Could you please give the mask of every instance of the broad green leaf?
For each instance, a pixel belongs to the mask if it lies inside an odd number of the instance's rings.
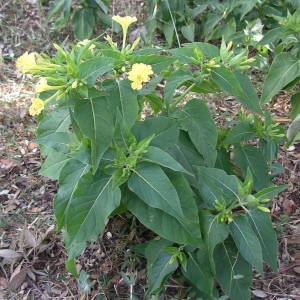
[[[300,60],[296,57],[294,57],[290,52],[286,52],[275,56],[274,60],[271,66],[268,74],[265,80],[263,88],[263,92],[261,98],[262,103],[266,103],[270,101],[272,97],[297,77],[300,76]]]
[[[108,110],[109,101],[110,100],[103,96],[98,98],[80,99],[75,104],[74,111],[74,115],[78,123],[80,129],[85,136],[88,137],[91,142],[91,156],[93,171],[95,172],[105,151],[107,150],[110,145],[113,136],[114,130],[114,117],[111,111]]]
[[[112,67],[113,59],[106,57],[97,57],[93,58],[83,62],[83,63],[79,64],[79,76],[82,81],[86,82],[89,87],[92,87],[95,83],[98,77],[112,70]]]
[[[185,82],[189,80],[192,80],[193,78],[191,71],[183,69],[179,69],[175,71],[174,71],[167,80],[165,87],[165,96],[164,98],[166,103],[168,104],[172,102],[175,90],[176,90],[176,88]]]
[[[291,99],[291,103],[292,109],[291,114],[291,118],[294,119],[300,114],[300,93],[297,93],[293,95]]]
[[[154,73],[159,73],[172,64],[176,59],[173,57],[168,56],[154,55],[155,54],[151,55],[139,56],[137,58],[137,62],[141,62],[142,63],[151,65]]]
[[[158,114],[163,109],[164,103],[164,99],[157,95],[158,94],[152,93],[154,94],[148,94],[144,96],[143,100],[148,101],[154,113],[154,114]]]
[[[141,56],[148,55],[159,54],[159,53],[164,51],[164,49],[157,47],[156,48],[150,47],[146,48],[148,47],[142,47],[144,48],[136,49],[134,53],[136,57],[137,56]]]
[[[154,263],[158,258],[160,253],[163,252],[165,248],[171,246],[172,244],[173,243],[169,241],[164,239],[156,239],[145,243],[142,245],[146,245],[145,249],[144,250],[144,256],[146,257],[147,261],[147,265],[149,264],[150,266],[154,264]]]
[[[213,290],[214,279],[208,262],[208,255],[204,249],[200,249],[193,253],[188,252],[188,256],[186,270],[182,269],[183,276],[189,280],[196,288],[205,293],[209,296],[212,296]]]
[[[267,31],[261,41],[259,41],[258,45],[264,45],[262,46],[268,45],[269,47],[270,43],[272,45],[276,45],[280,39],[284,38],[285,34],[286,35],[285,31],[282,27],[278,27]]]
[[[126,126],[129,131],[136,121],[138,117],[139,107],[137,99],[137,93],[132,89],[128,80],[121,80],[116,82],[111,83],[104,89],[108,95],[109,101],[111,106],[113,106],[112,110],[117,107],[119,110],[122,117],[122,121]]]
[[[197,48],[207,57],[212,58],[216,57],[220,55],[220,51],[218,47],[210,43],[200,42],[193,42],[195,43],[190,43],[184,44],[184,47],[197,49]]]
[[[163,211],[149,206],[134,195],[128,197],[128,209],[147,227],[154,231],[154,232],[167,239],[180,244],[189,244],[197,247],[201,242],[201,236],[197,206],[193,197],[193,193],[188,183],[181,173],[171,173],[169,176],[172,183],[176,188],[179,197],[183,212],[183,218],[176,218],[172,216],[172,213]]]
[[[257,95],[256,91],[248,77],[239,72],[232,72],[228,70],[224,67],[219,67],[221,68],[216,68],[212,69],[212,78],[215,83],[224,91],[237,97],[237,100],[241,103],[246,107],[259,114],[263,114],[259,103],[259,99]]]
[[[56,132],[48,135],[44,137],[39,138],[35,141],[41,145],[42,145],[47,148],[56,150],[60,152],[68,152],[69,148],[69,147],[72,143],[77,141],[74,134],[72,134],[68,132]],[[45,153],[45,151],[42,152]]]
[[[255,130],[252,125],[247,122],[240,122],[242,123],[238,123],[234,128],[229,131],[229,133],[224,141],[224,143],[229,145],[233,144],[237,144],[241,142],[253,139],[256,135]]]
[[[134,194],[132,194],[129,200],[127,205],[128,209],[132,214],[136,216],[139,221],[145,226],[160,236],[171,241],[175,242],[179,244],[188,244],[196,246],[200,243],[195,240],[194,235],[189,233],[176,218],[165,212],[159,209],[153,208],[149,206],[143,201]]]
[[[161,116],[156,117],[151,117],[147,118],[143,121],[136,122],[132,129],[133,134],[135,135],[138,141],[140,141],[154,134],[156,136],[151,140],[151,145],[159,148],[165,150],[173,145],[177,142],[179,133],[176,122],[173,119]]]
[[[199,247],[199,241],[202,241],[199,221],[198,208],[194,197],[194,193],[184,175],[180,173],[175,173],[170,170],[167,174],[177,191],[181,204],[183,210],[184,218],[182,221],[182,223],[185,228],[193,237],[195,242],[196,240]]]
[[[82,9],[75,11],[72,21],[72,26],[77,40],[81,40],[88,39],[92,34],[93,30],[95,26],[95,16],[94,9],[90,8],[82,8]]]
[[[40,175],[51,178],[51,179],[58,180],[61,171],[64,166],[70,159],[65,153],[61,153],[53,149],[52,150],[48,152],[48,155],[39,172]]]
[[[224,67],[221,67],[219,68],[212,69],[212,78],[217,85],[223,90],[230,94],[240,97],[244,94],[241,87],[239,83],[234,74],[228,70]]]
[[[174,35],[175,31],[174,29],[174,25],[171,23],[166,23],[162,25],[162,30],[164,34],[166,40],[169,47],[171,47],[173,43]]]
[[[229,228],[234,241],[239,251],[246,261],[254,267],[263,275],[263,264],[262,249],[259,240],[256,235],[248,221],[246,216],[238,216],[229,224]]]
[[[262,249],[262,253],[264,261],[269,264],[272,268],[275,273],[278,269],[277,261],[278,249],[277,237],[272,225],[271,219],[269,214],[256,209],[257,210],[252,210],[247,213],[247,218],[258,238]]]
[[[182,63],[187,64],[194,63],[194,61],[196,58],[196,46],[195,48],[189,47],[184,47],[186,46],[178,48],[171,49],[168,51]]]
[[[254,184],[254,189],[257,191],[267,187],[271,185],[271,182],[269,173],[269,168],[265,159],[263,155],[259,149],[252,145],[246,145],[242,146],[236,145],[234,151],[235,156],[234,156],[236,164],[242,171],[244,174],[244,176],[248,166],[253,176]]]
[[[169,148],[168,151],[188,172],[194,174],[194,168],[197,166],[203,166],[204,162],[203,158],[196,149],[192,142],[191,141],[187,133],[183,131],[180,131],[179,138],[177,142],[176,142],[174,146]],[[194,187],[197,187],[197,182],[195,178],[189,177],[189,180]]]
[[[69,259],[75,258],[77,256],[83,251],[86,246],[86,241],[96,238],[103,230],[110,215],[120,204],[121,194],[119,189],[114,187],[111,177],[107,177],[100,174],[92,175],[90,172],[81,177],[81,178],[70,202],[65,217],[66,226],[65,241],[68,252]]]
[[[148,257],[147,255],[150,251],[156,251],[156,259],[149,264],[147,261],[147,272],[149,283],[149,289],[147,293],[150,295],[158,292],[169,275],[170,275],[178,268],[178,264],[177,261],[173,262],[174,263],[169,263],[171,257],[172,256],[161,249],[157,249],[157,247],[153,249],[150,249],[151,245],[151,244],[146,248],[145,255],[146,253],[146,258],[148,261]]]
[[[263,110],[262,112],[260,101],[257,92],[256,88],[253,85],[249,77],[246,75],[238,71],[235,71],[234,74],[240,85],[242,89],[243,93],[241,97],[238,97],[238,101],[244,105],[246,107],[259,114],[263,115]]]
[[[209,167],[213,167],[215,164],[217,154],[216,150],[217,136],[217,131],[215,123],[211,117],[208,109],[206,105],[202,100],[196,99],[191,99],[182,109],[182,110],[176,113],[175,117],[179,118],[181,122],[182,128],[187,131],[193,143],[198,151],[203,157],[205,164]]]
[[[195,24],[196,23],[192,22],[191,23],[185,26],[182,26],[181,29],[182,34],[188,41],[193,42],[194,42],[195,34]]]
[[[270,199],[270,200],[274,198],[275,196],[289,187],[289,185],[282,185],[280,186],[271,186],[263,189],[258,192],[254,195],[256,198],[263,199]]]
[[[228,151],[224,148],[222,148],[218,150],[216,163],[214,167],[215,168],[223,170],[228,174],[234,174],[233,169],[233,165],[230,158],[230,151]]]
[[[145,256],[147,260],[147,274],[149,282],[149,288],[147,292],[150,295],[158,292],[162,286],[167,277],[177,269],[178,265],[176,261],[170,265],[169,261],[171,257],[169,254],[164,251],[164,249],[173,244],[166,240],[161,239],[159,240],[154,240],[149,242],[145,250]]]
[[[215,266],[213,258],[214,250],[217,245],[222,242],[228,237],[229,231],[227,225],[223,223],[219,223],[216,215],[213,215],[205,211],[201,211],[199,215],[200,219],[201,229],[204,241],[205,246],[207,249],[209,259],[211,268],[215,274]]]
[[[199,83],[197,83],[193,88],[192,86],[191,92],[200,93],[206,93],[204,94],[210,93],[214,93],[219,92],[219,87],[210,79],[205,79],[207,80],[203,80]]]
[[[203,25],[203,36],[206,37],[205,41],[209,40],[206,38],[209,37],[210,34],[215,28],[218,24],[223,18],[223,14],[219,12],[211,12],[213,13],[208,13],[207,16],[206,20]]]
[[[69,272],[78,279],[79,275],[77,271],[76,264],[76,263],[75,259],[70,259],[65,262],[65,266],[68,272]]]
[[[252,11],[258,2],[258,0],[252,0],[250,1],[238,1],[238,4],[240,4],[239,10],[240,16],[240,20],[242,20],[246,15],[247,14]]]
[[[54,209],[57,225],[57,230],[60,230],[65,224],[65,215],[69,204],[78,185],[80,178],[89,170],[89,166],[73,159],[67,162],[62,169],[60,173],[59,180],[59,189],[55,197],[54,202]]]
[[[244,259],[234,245],[229,242],[218,244],[214,253],[214,259],[216,267],[216,274],[217,280],[225,294],[233,300],[245,300],[250,299],[251,295],[249,287],[250,287],[252,280],[252,268],[250,264]]]
[[[266,161],[270,164],[276,157],[276,155],[278,151],[279,145],[277,141],[275,140],[268,140],[260,139],[258,145],[258,146],[262,153]]]
[[[106,4],[105,5],[105,1],[99,0],[94,0],[95,2],[104,13],[107,14],[108,10],[108,8]]]
[[[39,124],[37,131],[37,134],[39,138],[46,137],[51,134],[58,132],[67,132],[69,129],[71,121],[70,119],[69,108],[64,106],[65,107],[59,107],[49,114],[45,115],[42,120]]]
[[[287,131],[287,135],[288,145],[289,145],[295,140],[299,139],[300,127],[300,114],[297,115],[297,116],[292,122],[289,126],[288,130]]]
[[[57,0],[52,4],[47,17],[47,21],[48,21],[55,15],[60,12],[61,12],[67,19],[70,13],[71,7],[71,1],[73,0]]]
[[[197,187],[199,191],[202,198],[208,207],[214,208],[215,200],[224,201],[228,204],[232,203],[234,201],[239,199],[238,190],[238,185],[239,181],[237,177],[233,175],[229,175],[224,171],[219,169],[203,167],[196,167],[196,174],[198,182]]]
[[[84,164],[91,165],[91,161],[90,150],[87,146],[82,143],[81,143],[77,148],[68,154],[69,157],[79,161],[83,163]]]
[[[129,189],[133,192],[147,204],[151,207],[155,208],[160,209],[169,214],[180,220],[184,218],[182,209],[179,197],[175,188],[167,176],[159,166],[152,164],[147,163],[143,163],[134,172],[128,181],[128,185]]]
[[[181,59],[185,57],[188,58],[192,57],[197,58],[196,53],[199,52],[203,54],[204,56],[209,58],[218,57],[220,54],[219,48],[214,45],[208,43],[198,42],[192,42],[194,43],[189,43],[183,44],[183,47],[179,48],[171,49],[170,51],[172,54],[177,56],[181,58]],[[186,61],[183,61],[184,63],[191,62],[190,60]]]
[[[178,172],[181,172],[194,176],[189,172],[178,162],[169,154],[161,149],[156,147],[150,146],[149,146],[147,151],[142,157],[142,159],[148,162],[149,162],[163,166],[163,167],[171,169]]]

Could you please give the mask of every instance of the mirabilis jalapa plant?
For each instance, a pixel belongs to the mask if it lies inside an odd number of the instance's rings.
[[[267,263],[273,270],[277,271],[277,242],[266,204],[287,186],[273,186],[270,170],[283,134],[278,125],[273,123],[269,114],[265,109],[248,77],[239,71],[247,68],[253,60],[232,51],[232,45],[223,42],[220,49],[213,45],[198,42],[186,44],[182,47],[169,50],[154,48],[135,49],[140,39],[131,44],[126,44],[127,29],[137,18],[116,16],[112,19],[123,27],[123,40],[121,48],[107,35],[105,44],[95,40],[79,42],[68,50],[54,44],[57,52],[54,57],[36,53],[26,53],[17,60],[17,66],[22,72],[32,74],[40,80],[30,110],[30,115],[38,115],[39,124],[37,132],[42,154],[47,157],[41,169],[40,174],[59,180],[59,189],[54,200],[54,209],[58,230],[63,230],[65,244],[68,254],[67,268],[76,276],[74,260],[85,249],[87,241],[97,238],[103,231],[109,218],[127,211],[160,237],[138,248],[147,259],[148,285],[147,295],[159,294],[166,278],[179,269],[191,287],[189,296],[207,299],[217,299],[220,293],[234,299],[250,299],[250,287],[252,279],[252,268],[263,274],[263,262]],[[231,94],[248,110],[242,109],[234,125],[218,128],[206,103],[197,96],[182,105],[182,100],[191,92],[195,95],[217,92],[221,90]],[[151,106],[153,112],[144,118],[143,110],[145,101]]]

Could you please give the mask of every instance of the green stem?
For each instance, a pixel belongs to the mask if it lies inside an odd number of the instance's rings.
[[[176,98],[174,98],[174,100],[170,105],[171,108],[174,108],[178,103],[182,101],[187,94],[191,91],[196,84],[194,83],[186,89],[183,93],[184,94],[182,94]]]
[[[126,44],[127,33],[127,30],[124,30],[123,35],[122,50],[122,52],[125,48]]]

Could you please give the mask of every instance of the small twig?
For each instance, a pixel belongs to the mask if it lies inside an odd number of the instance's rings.
[[[7,281],[9,281],[8,275],[7,274],[3,266],[2,265],[1,263],[0,266],[4,274]]]

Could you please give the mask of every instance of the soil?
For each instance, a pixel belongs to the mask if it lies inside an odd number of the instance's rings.
[[[14,63],[16,57],[27,51],[52,52],[52,42],[74,39],[69,27],[58,33],[51,31],[50,25],[45,24],[47,5],[42,7],[37,0],[9,0],[0,2],[0,100],[1,104],[0,119],[0,254],[2,258],[0,265],[0,299],[129,299],[131,294],[142,300],[144,296],[146,283],[145,261],[130,251],[131,246],[147,240],[151,233],[133,219],[126,215],[119,216],[110,221],[102,237],[88,245],[87,249],[76,261],[78,270],[85,270],[89,277],[87,284],[91,288],[88,294],[83,293],[84,286],[78,286],[77,280],[66,271],[64,264],[67,256],[63,244],[61,234],[55,231],[52,204],[57,188],[57,183],[37,174],[42,162],[38,145],[35,141],[36,120],[28,115],[28,109],[33,92],[32,78],[22,75],[15,70]],[[252,288],[252,299],[300,299],[300,211],[299,178],[300,142],[289,148],[281,147],[278,159],[279,164],[283,167],[283,172],[273,179],[276,184],[290,184],[289,188],[273,200],[271,215],[278,235],[279,247],[279,271],[276,275],[267,268],[264,277],[256,273]],[[111,1],[113,14],[137,15],[141,25],[146,16],[145,1],[126,0],[120,1]],[[275,118],[285,124],[289,117],[290,103],[290,95],[282,92],[270,103],[270,108]],[[165,288],[163,299],[184,299],[187,287],[175,277],[170,279]],[[212,107],[222,118],[233,117],[238,108],[224,99],[212,103]]]

